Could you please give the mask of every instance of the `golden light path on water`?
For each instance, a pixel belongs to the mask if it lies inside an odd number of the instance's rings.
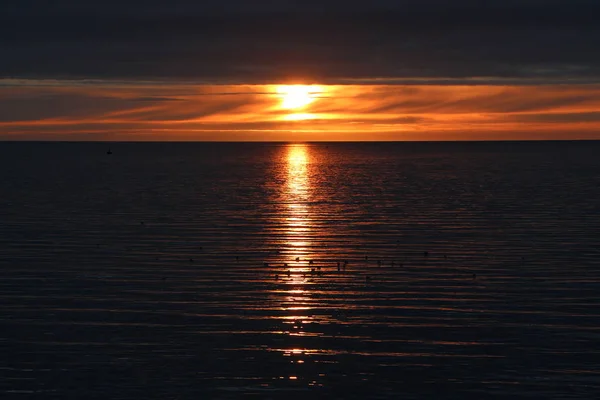
[[[308,171],[308,166],[309,160],[307,146],[303,144],[293,144],[289,146],[287,156],[287,183],[285,193],[285,201],[287,208],[287,215],[285,219],[287,227],[287,244],[298,257],[306,256],[308,249],[308,240],[310,228],[310,216],[308,205],[310,198],[310,191]]]
[[[287,181],[284,188],[286,242],[285,245],[289,252],[288,273],[283,290],[285,294],[284,308],[287,314],[281,319],[288,328],[284,331],[290,336],[305,336],[309,334],[302,329],[304,325],[313,321],[311,306],[312,301],[309,289],[312,275],[311,254],[311,234],[312,226],[310,206],[311,190],[309,169],[310,161],[309,147],[304,144],[290,144],[287,150],[286,160],[287,174]],[[303,348],[288,348],[282,350],[283,355],[288,357],[293,355],[292,363],[303,364],[302,355],[307,353]],[[297,376],[290,376],[289,380],[295,380]]]

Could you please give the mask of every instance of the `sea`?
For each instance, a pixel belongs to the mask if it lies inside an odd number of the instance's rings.
[[[554,142],[243,143],[106,143],[0,142],[0,399],[593,399],[600,399],[600,141]]]

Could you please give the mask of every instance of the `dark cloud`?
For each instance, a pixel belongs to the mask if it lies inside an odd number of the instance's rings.
[[[17,121],[28,121],[42,119],[59,119],[65,117],[70,118],[104,113],[110,111],[116,111],[123,107],[122,101],[117,101],[113,98],[101,96],[89,96],[77,94],[55,94],[47,95],[38,93],[34,93],[30,95],[8,96],[0,97],[0,122]]]
[[[156,102],[175,101],[181,101],[183,100],[179,98],[161,97],[139,97],[137,98],[133,98],[129,99],[130,101],[145,102]]]
[[[451,2],[439,0],[369,1],[249,1],[245,0],[195,1],[188,0],[158,1],[77,1],[5,0],[0,11],[0,77],[23,77],[157,79],[198,79],[257,82],[291,79],[324,80],[333,79],[412,78],[416,77],[464,79],[476,76],[527,79],[565,80],[574,78],[592,80],[600,77],[600,54],[597,50],[600,34],[596,19],[600,12],[600,3],[587,0],[555,1],[516,0],[490,1],[459,0]]]

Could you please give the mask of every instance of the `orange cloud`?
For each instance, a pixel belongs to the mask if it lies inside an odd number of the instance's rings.
[[[550,85],[528,86],[440,85],[322,85],[322,90],[309,102],[298,101],[299,108],[282,107],[281,93],[276,85],[194,85],[155,83],[63,82],[45,85],[24,81],[0,86],[0,139],[135,140],[466,140],[537,139],[600,139],[600,85]]]

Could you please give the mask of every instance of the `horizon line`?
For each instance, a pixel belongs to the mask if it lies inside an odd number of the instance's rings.
[[[600,142],[600,139],[534,139],[486,140],[485,139],[477,140],[470,139],[466,140],[374,140],[350,140],[338,141],[316,140],[299,141],[289,140],[277,140],[263,141],[259,140],[251,141],[242,141],[194,140],[13,140],[0,138],[0,143],[88,143],[92,144],[109,143],[135,144],[154,143],[158,143],[162,144],[169,143],[200,143],[223,144],[259,144],[263,143],[267,144],[298,143],[376,143],[516,143],[539,142]]]

